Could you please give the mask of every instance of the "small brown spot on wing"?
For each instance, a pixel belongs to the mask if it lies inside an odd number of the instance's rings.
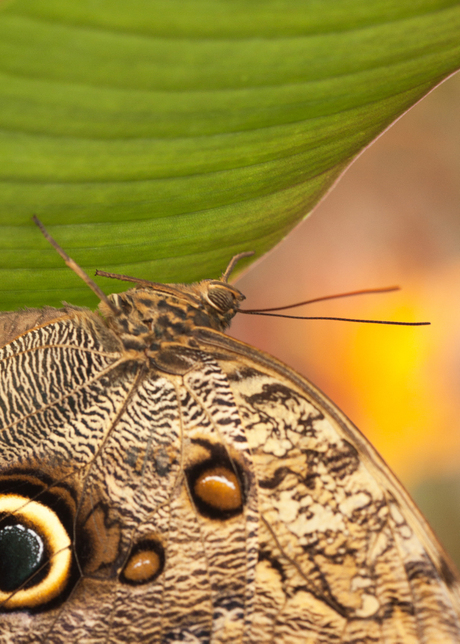
[[[148,583],[152,581],[160,575],[164,567],[164,550],[162,545],[156,540],[144,540],[136,545],[129,557],[120,575],[120,582],[132,585],[140,585]]]
[[[203,502],[219,511],[232,511],[239,510],[242,505],[242,494],[239,482],[234,472],[224,467],[215,467],[207,470],[202,473],[195,482],[194,491],[195,495],[200,498]]]

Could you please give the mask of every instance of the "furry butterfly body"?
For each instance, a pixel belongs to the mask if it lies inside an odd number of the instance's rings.
[[[460,597],[458,581],[425,521],[378,455],[346,417],[315,386],[269,356],[223,333],[243,296],[225,281],[205,281],[192,285],[141,285],[100,304],[100,313],[74,308],[3,314],[0,319],[4,345],[0,353],[0,560],[31,560],[31,566],[18,574],[17,567],[4,565],[6,583],[0,574],[0,643],[120,642],[221,644],[446,643],[460,641]],[[12,545],[12,534],[19,534],[25,546]],[[59,528],[46,529],[53,513]],[[42,548],[31,546],[34,533]]]

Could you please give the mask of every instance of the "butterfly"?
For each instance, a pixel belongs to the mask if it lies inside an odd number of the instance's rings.
[[[227,280],[238,257],[234,258],[220,280],[206,280],[193,284],[160,284],[129,278],[136,286],[123,293],[106,296],[53,241],[67,263],[83,277],[102,299],[97,312],[71,306],[0,314],[0,404],[0,643],[169,643],[220,644],[451,643],[460,641],[460,583],[432,532],[403,488],[361,433],[314,385],[270,356],[224,334],[245,296]]]

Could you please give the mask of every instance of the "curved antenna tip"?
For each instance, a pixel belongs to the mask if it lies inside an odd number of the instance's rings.
[[[255,251],[245,251],[247,252],[242,252],[232,257],[225,271],[222,275],[221,281],[227,282],[237,262],[244,258],[252,256],[255,254]]]

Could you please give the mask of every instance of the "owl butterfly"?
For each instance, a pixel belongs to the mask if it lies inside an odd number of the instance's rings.
[[[0,321],[4,344],[0,362],[0,643],[168,643],[221,644],[446,643],[460,641],[459,585],[434,536],[400,484],[352,423],[314,386],[277,360],[223,333],[245,296],[227,282],[232,263],[221,279],[186,285],[164,285],[138,280],[128,292],[107,297],[84,275],[102,300],[97,313],[71,306],[2,314]],[[56,246],[71,267],[76,265]]]

